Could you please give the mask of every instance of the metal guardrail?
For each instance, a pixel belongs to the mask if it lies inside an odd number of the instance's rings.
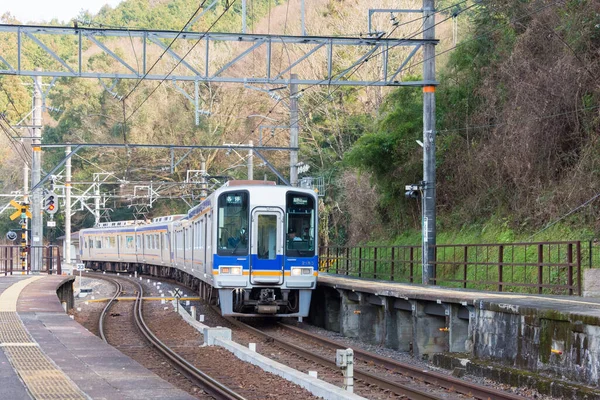
[[[23,269],[20,262],[20,246],[16,245],[0,245],[0,274],[9,275],[20,273],[21,274],[31,274],[31,258],[41,253],[42,265],[40,271],[33,271],[51,274],[62,274],[62,267],[61,262],[60,247],[55,245],[37,246],[27,246],[27,267]]]
[[[582,295],[582,265],[591,266],[600,258],[600,248],[590,241],[583,246],[581,241],[560,242],[436,245],[435,250],[433,283],[438,286],[506,292],[575,295]],[[422,283],[421,246],[372,246],[344,247],[329,246],[319,248],[320,271],[351,276],[411,283]]]

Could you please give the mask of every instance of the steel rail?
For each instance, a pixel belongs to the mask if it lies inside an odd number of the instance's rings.
[[[105,317],[109,310],[112,306],[116,302],[118,297],[122,292],[122,286],[120,282],[116,280],[108,278],[102,278],[113,283],[116,287],[116,291],[114,295],[108,302],[101,313],[99,320],[99,333],[101,338],[104,342],[108,343],[104,331],[104,323]]]
[[[247,400],[243,397],[195,367],[180,356],[159,340],[152,332],[143,319],[142,311],[143,289],[140,283],[136,281],[132,281],[125,278],[121,278],[139,286],[134,305],[134,313],[135,321],[140,331],[149,342],[160,352],[173,363],[175,367],[191,380],[199,381],[212,395],[219,399],[236,400]],[[102,274],[89,274],[95,278],[113,282],[120,285],[117,280],[103,276]]]
[[[389,381],[385,379],[364,371],[354,368],[354,377],[369,384],[372,384],[401,396],[406,396],[413,400],[431,400],[433,399],[440,400],[444,398],[418,389],[412,388],[406,385]],[[229,317],[224,317],[231,323],[241,328],[246,329],[263,338],[271,340],[279,346],[287,350],[300,355],[312,361],[337,370],[338,368],[334,362],[327,358],[310,352],[292,344],[288,343],[248,325]]]
[[[134,306],[134,314],[136,323],[141,332],[152,345],[166,357],[180,370],[187,376],[194,380],[201,382],[211,394],[220,399],[245,400],[245,398],[203,372],[195,367],[172,350],[155,336],[145,322],[143,318],[143,290],[142,285],[138,282],[134,282],[139,287]]]
[[[447,375],[427,370],[405,363],[400,362],[358,349],[354,349],[354,355],[363,361],[372,362],[387,369],[422,380],[424,382],[456,391],[456,392],[475,397],[479,399],[502,400],[523,400],[523,397],[491,388],[472,383]],[[285,324],[279,322],[278,326],[301,335],[309,337],[332,349],[346,348],[346,346],[329,339],[320,336],[299,328]]]

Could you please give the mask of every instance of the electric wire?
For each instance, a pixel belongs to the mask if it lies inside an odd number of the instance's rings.
[[[25,156],[15,143],[16,140],[14,139],[10,133],[3,124],[0,124],[0,128],[7,138],[8,138],[9,144],[15,151],[15,152],[27,166],[31,167],[31,164],[27,157]],[[4,121],[5,121],[3,117],[2,119]]]
[[[598,198],[600,197],[600,193],[597,193],[591,198],[585,202],[578,206],[574,208],[564,215],[563,216],[548,224],[545,227],[531,235],[526,241],[530,241],[532,238],[548,229],[552,226],[571,215],[582,208],[588,205]]]
[[[462,4],[470,0],[464,0],[439,10],[434,11],[430,16],[443,12],[453,7],[454,7]],[[375,58],[375,56],[383,53],[383,51],[368,57],[360,64],[356,68],[348,77],[353,76],[359,68],[367,62]],[[330,79],[324,79],[298,91],[298,95],[306,91],[320,85]],[[398,28],[407,24],[427,18],[424,16],[398,25],[389,33],[388,38]],[[242,142],[246,142],[252,134],[256,132],[257,127],[261,125],[265,119],[264,117],[249,134]],[[274,110],[280,102],[284,100],[282,97],[277,102],[266,115],[267,118]],[[404,39],[414,38],[425,31],[419,31],[411,34]],[[353,90],[354,92],[373,85],[376,83],[381,81],[382,79],[379,80],[370,84]],[[313,110],[329,103],[335,99],[331,98],[331,100],[325,103],[314,106]],[[434,24],[434,27],[455,16],[454,15]],[[474,4],[461,11],[461,13],[475,6],[477,3]],[[330,97],[341,88],[337,87],[329,96]],[[301,113],[306,116],[305,112],[301,109]],[[292,97],[290,96],[286,98],[288,100]],[[396,47],[396,44],[389,49]],[[271,140],[269,139],[265,144]]]
[[[7,116],[1,115],[0,118],[8,127],[14,134],[15,136],[11,135],[10,132],[6,131],[5,132],[8,138],[13,142],[19,145],[25,155],[25,157],[28,161],[31,158],[31,155],[28,155],[28,153],[23,142],[18,142],[15,137],[20,137],[20,135],[12,126],[6,117]],[[17,149],[16,151],[20,154],[21,154]]]
[[[185,59],[201,41],[211,30],[227,12],[236,2],[238,0],[234,0],[229,3],[225,9],[221,14],[213,23],[198,39],[187,52],[185,55],[183,55],[173,68],[169,72],[150,93],[131,113],[124,121],[125,125],[131,118],[156,91],[173,72]],[[205,0],[202,4],[207,1]]]
[[[412,68],[432,59],[463,46],[465,44],[483,37],[502,28],[500,27],[496,27],[490,29],[479,35],[466,39],[459,43],[445,50],[440,52],[429,58],[417,62],[409,67],[408,69]],[[564,0],[558,0],[540,7],[530,13],[521,16],[508,22],[513,23],[525,18],[529,17],[545,9],[557,4]],[[360,90],[366,89],[381,81],[382,79],[357,88],[351,89],[347,95],[352,94]],[[320,108],[334,101],[334,98],[331,98],[326,101],[321,102],[312,107],[312,111]],[[313,87],[314,85],[299,91],[302,92]],[[374,55],[370,57],[371,59]]]
[[[139,85],[148,75],[162,58],[170,49],[174,43],[184,31],[188,25],[199,11],[203,7],[207,0],[203,0],[202,2],[185,24],[166,48],[153,64],[145,73],[143,77],[139,79],[131,90],[124,96],[123,101],[125,101],[136,89]]]

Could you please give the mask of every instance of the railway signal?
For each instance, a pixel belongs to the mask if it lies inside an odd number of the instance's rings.
[[[56,202],[56,195],[54,192],[50,192],[45,196],[44,201],[44,209],[48,214],[53,215],[58,211],[58,205]]]
[[[29,205],[24,203],[20,204],[13,200],[11,200],[10,203],[16,210],[10,217],[12,221],[20,217],[21,232],[20,249],[19,256],[22,272],[22,274],[25,274],[27,267],[27,253],[29,252],[29,248],[27,244],[27,218],[32,218],[32,214],[29,210]],[[13,241],[17,239],[17,234],[11,231],[7,233],[7,239]]]

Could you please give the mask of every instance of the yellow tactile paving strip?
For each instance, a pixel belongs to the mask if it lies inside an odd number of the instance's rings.
[[[0,344],[3,346],[7,344],[24,343],[35,343],[25,329],[16,312],[0,312]]]
[[[6,355],[15,370],[19,375],[33,398],[41,400],[80,399],[89,399],[58,367],[51,359],[46,356],[29,334],[16,312],[16,306],[19,295],[25,286],[34,281],[44,277],[34,277],[13,284],[0,295],[0,346]]]
[[[37,276],[25,280],[21,280],[14,284],[9,287],[0,294],[0,312],[17,312],[17,301],[20,294],[24,287],[37,280],[43,278],[43,276]]]

